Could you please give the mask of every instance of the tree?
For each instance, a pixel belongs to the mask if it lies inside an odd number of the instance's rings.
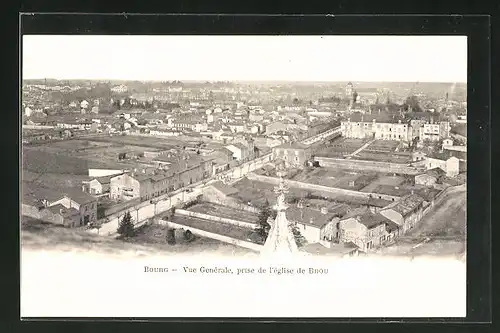
[[[258,234],[262,239],[264,241],[266,240],[271,226],[270,226],[268,222],[269,217],[272,217],[272,210],[267,199],[266,200],[266,201],[258,217],[258,222],[259,226],[256,230]]]
[[[123,217],[123,218],[119,224],[119,226],[117,230],[118,234],[125,237],[132,237],[134,234],[134,225],[132,222],[131,214],[127,211]]]
[[[296,243],[299,248],[307,244],[307,240],[305,238],[300,232],[297,226],[298,225],[293,225],[291,228],[294,238]]]

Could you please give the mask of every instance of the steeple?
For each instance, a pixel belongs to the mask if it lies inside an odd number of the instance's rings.
[[[278,195],[277,199],[277,203],[274,208],[277,210],[277,215],[275,220],[270,229],[269,234],[263,248],[262,253],[264,255],[284,256],[288,256],[299,252],[295,240],[285,213],[288,206],[286,203],[285,194],[288,193],[288,187],[285,182],[283,176],[286,174],[281,170],[277,172],[280,179],[279,185],[275,187],[275,191]]]

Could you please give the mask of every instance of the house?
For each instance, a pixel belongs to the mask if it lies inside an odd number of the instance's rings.
[[[440,168],[446,172],[446,176],[450,177],[454,177],[459,174],[460,166],[460,162],[458,158],[453,156],[445,160],[433,158],[426,158],[423,163],[426,169],[428,170],[436,168]]]
[[[321,207],[321,209],[315,209],[310,207],[306,207],[300,202],[297,206],[290,206],[287,210],[287,219],[293,224],[295,224],[302,235],[306,239],[308,243],[316,243],[327,237],[326,233],[332,228],[328,226],[337,222],[338,218],[336,214],[331,212],[325,207]]]
[[[411,153],[411,157],[413,162],[419,161],[423,161],[426,157],[426,154],[423,152],[419,151],[415,151]]]
[[[377,122],[376,119],[371,117],[367,119],[363,116],[360,121],[351,121],[351,117],[346,121],[341,121],[341,127],[342,137],[350,138],[388,140],[394,140],[406,142],[411,141],[411,129],[409,124],[403,123],[399,120],[396,122]],[[371,119],[371,122],[366,120]]]
[[[138,173],[125,174],[113,177],[110,182],[110,198],[116,200],[128,200],[140,198],[141,201],[149,200],[167,193],[200,181],[209,177],[212,173],[212,160],[205,160],[195,155],[170,164],[165,163],[161,169],[154,170],[150,172],[143,171]]]
[[[74,226],[80,225],[85,225],[96,222],[97,218],[97,199],[82,191],[76,190],[66,190],[60,199],[53,201],[49,203],[48,207],[55,206],[59,204],[63,206],[67,209],[75,208],[79,213],[79,224],[75,222]]]
[[[235,143],[224,147],[232,153],[232,159],[237,160],[239,161],[244,160],[250,155],[250,153],[247,147],[241,143]]]
[[[447,138],[443,140],[442,145],[443,149],[445,149],[445,147],[449,147],[453,146],[453,140],[449,138]]]
[[[239,123],[229,123],[228,126],[231,131],[231,132],[236,133],[241,133],[246,132],[246,124],[241,122],[237,122]]]
[[[441,177],[445,175],[447,173],[446,172],[439,168],[433,168],[435,169],[430,169],[428,170],[424,173],[417,175],[414,177],[415,181],[415,185],[419,185],[432,186],[440,181]]]
[[[419,130],[419,138],[421,141],[425,140],[438,141],[442,139],[448,138],[450,135],[450,130],[451,128],[449,122],[444,122],[434,123],[431,117],[431,122],[423,125]]]
[[[303,167],[307,164],[305,163],[310,160],[312,155],[311,149],[309,145],[305,145],[301,143],[295,142],[297,143],[286,143],[272,148],[272,153],[273,159],[280,159],[284,161],[286,166]]]
[[[92,195],[99,195],[110,192],[110,188],[111,178],[115,177],[116,175],[111,176],[93,177],[91,179],[82,181],[82,191],[88,193]]]
[[[80,104],[81,109],[87,109],[89,105],[89,102],[85,100],[83,100]]]
[[[112,92],[117,93],[126,93],[128,90],[127,86],[123,85],[117,85],[119,86],[112,87],[111,90]]]
[[[412,193],[389,205],[381,210],[380,214],[384,216],[388,219],[397,224],[400,230],[401,234],[403,234],[415,227],[422,217],[423,213],[424,203],[425,199],[416,194]]]
[[[97,199],[81,191],[73,189],[66,189],[62,192],[56,191],[52,189],[39,186],[34,186],[30,183],[23,182],[22,188],[23,198],[22,210],[24,215],[30,216],[41,220],[66,226],[76,227],[95,222],[97,218]]]
[[[334,239],[342,244],[347,243],[354,243],[362,252],[368,252],[373,249],[382,245],[398,236],[399,232],[399,226],[385,216],[380,213],[376,213],[369,209],[365,208],[360,208],[352,211],[342,218],[337,224],[337,231]]]

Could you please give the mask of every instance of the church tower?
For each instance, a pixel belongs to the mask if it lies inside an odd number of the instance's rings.
[[[290,222],[288,221],[285,213],[288,206],[285,199],[285,194],[288,193],[288,186],[286,185],[283,177],[285,172],[279,170],[278,174],[280,178],[280,182],[278,186],[275,187],[275,192],[278,194],[277,203],[275,207],[277,214],[276,218],[270,229],[269,234],[263,248],[261,255],[285,257],[298,253],[298,248],[290,226]]]
[[[350,82],[349,82],[346,87],[345,92],[346,96],[350,99],[352,99],[353,95],[353,84]]]

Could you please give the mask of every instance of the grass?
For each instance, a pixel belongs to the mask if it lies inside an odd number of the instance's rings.
[[[80,158],[33,149],[23,149],[23,170],[25,170],[36,173],[68,174],[81,175],[86,175],[88,171],[88,161]]]

